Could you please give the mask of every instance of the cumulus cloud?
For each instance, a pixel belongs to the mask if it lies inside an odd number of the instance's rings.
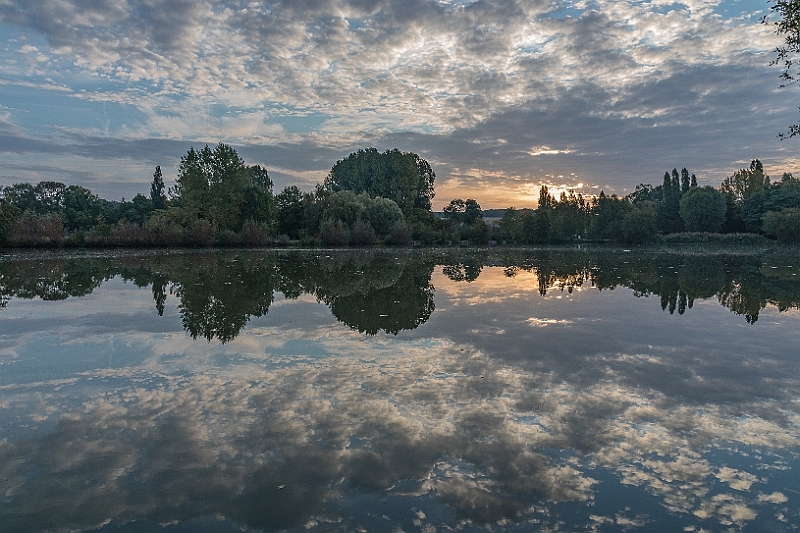
[[[619,0],[572,4],[563,15],[564,6],[545,0],[490,0],[450,3],[430,0],[237,2],[230,0],[89,2],[47,0],[35,3],[10,0],[0,5],[0,20],[5,26],[45,38],[42,45],[22,41],[5,52],[2,67],[13,83],[27,83],[39,76],[73,88],[74,96],[99,102],[117,102],[136,109],[145,117],[110,133],[121,139],[171,138],[194,141],[199,134],[245,145],[276,145],[283,141],[299,148],[305,142],[343,152],[367,144],[391,143],[396,134],[416,135],[407,148],[435,146],[445,174],[456,168],[500,173],[489,180],[514,190],[518,178],[539,184],[549,176],[569,175],[622,192],[636,185],[634,167],[642,151],[659,166],[689,165],[715,175],[729,171],[733,149],[723,151],[718,132],[739,138],[753,134],[750,126],[730,125],[731,105],[740,110],[742,120],[752,120],[769,109],[782,111],[763,123],[757,134],[773,140],[785,110],[792,108],[784,97],[762,105],[775,85],[763,71],[776,41],[768,28],[748,19],[726,19],[717,14],[717,1],[689,1],[667,5]],[[326,118],[298,134],[287,133],[287,117],[303,117],[313,112]],[[101,90],[86,90],[80,80],[87,75],[104,82]],[[666,163],[704,139],[686,163]],[[495,147],[470,142],[506,138],[509,145]],[[780,162],[785,155],[776,147],[764,145]],[[685,142],[677,138],[677,129],[693,132]],[[232,115],[220,114],[218,107],[239,109]],[[619,177],[604,182],[602,176],[614,173]]]

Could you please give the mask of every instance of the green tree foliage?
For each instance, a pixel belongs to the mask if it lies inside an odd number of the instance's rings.
[[[653,239],[657,232],[657,215],[654,208],[647,206],[635,206],[628,210],[623,216],[621,227],[622,232],[621,237],[624,242],[640,244],[645,243]]]
[[[684,231],[683,222],[679,213],[681,194],[680,178],[677,169],[673,169],[671,175],[665,172],[662,188],[662,198],[658,213],[657,224],[660,231],[667,234],[680,232]]]
[[[63,210],[64,193],[68,187],[62,183],[53,181],[42,181],[35,185],[24,183],[15,184],[5,188],[3,191],[4,197],[23,212],[30,212],[41,215],[48,214],[61,214]]]
[[[275,222],[275,200],[273,194],[273,184],[266,169],[258,165],[248,167],[249,180],[244,191],[244,201],[241,211],[240,218],[233,227],[227,228],[237,230],[241,228],[245,221],[250,221],[263,225],[271,230]]]
[[[476,221],[483,219],[483,213],[481,208],[477,201],[473,199],[453,199],[443,210],[444,217],[452,222],[466,226],[472,226]]]
[[[778,212],[772,211],[766,213],[763,219],[763,230],[766,235],[773,237],[782,242],[791,243],[800,243],[800,208],[787,208]]]
[[[576,195],[574,191],[569,191],[569,194],[562,192],[557,203],[551,200],[549,214],[551,230],[551,238],[556,241],[569,241],[577,238],[581,239],[585,237],[590,218],[588,212],[589,207],[581,194]]]
[[[684,222],[687,231],[696,232],[718,232],[725,220],[725,215],[727,208],[725,196],[713,187],[707,186],[692,188],[680,199],[680,215]]]
[[[800,52],[800,6],[797,0],[772,0],[770,8],[773,15],[777,15],[778,19],[773,22],[775,33],[784,38],[784,43],[775,49],[775,59],[771,61],[769,65],[778,65],[782,67],[783,71],[780,77],[782,81],[780,87],[794,84],[798,81],[797,63]],[[795,123],[790,125],[787,132],[777,135],[782,139],[800,135],[800,123]],[[768,23],[768,17],[762,18],[762,23]]]
[[[117,207],[115,215],[112,220],[116,222],[123,221],[141,226],[152,216],[153,210],[151,199],[138,192],[131,201],[127,201],[123,200]]]
[[[38,203],[33,185],[28,183],[16,183],[3,189],[3,197],[21,212],[29,211],[34,213],[37,212]]]
[[[691,182],[688,170],[684,167],[681,171],[681,194],[687,193],[691,185]]]
[[[454,199],[444,208],[443,212],[444,218],[452,224],[451,228],[453,239],[470,240],[477,244],[482,244],[487,241],[489,233],[489,229],[483,218],[483,211],[477,201],[473,199]]]
[[[300,233],[304,228],[303,193],[295,186],[287,186],[275,197],[276,205],[277,230],[280,235],[286,235],[293,239],[300,238]]]
[[[344,190],[323,195],[318,202],[322,204],[321,223],[320,227],[322,240],[328,244],[347,244],[348,239],[353,244],[373,244],[378,237],[385,239],[396,224],[404,223],[403,213],[395,202],[389,199],[378,197],[372,198],[366,193],[357,194],[348,190]]]
[[[769,187],[770,181],[768,176],[764,172],[760,160],[752,160],[749,168],[736,171],[733,175],[726,178],[720,186],[720,190],[726,198],[727,210],[727,217],[722,229],[726,232],[733,232],[756,231],[760,228],[761,219],[763,215],[763,193]]]
[[[638,206],[643,205],[647,205],[651,207],[655,207],[660,204],[663,198],[663,186],[659,186],[655,187],[649,184],[638,184],[634,191],[626,195],[625,199]]]
[[[165,209],[166,207],[167,198],[162,173],[160,166],[156,166],[153,176],[153,180],[151,184],[150,193],[150,199],[154,209]]]
[[[519,211],[512,207],[508,207],[505,211],[500,223],[500,225],[503,237],[513,243],[524,243],[524,236],[521,215]]]
[[[369,148],[351,154],[346,158],[337,162],[332,168],[324,183],[325,188],[332,192],[347,190],[359,193],[366,193],[371,197],[381,197],[393,200],[405,215],[415,208],[430,210],[434,191],[435,174],[427,162],[414,153],[391,150],[381,153],[375,148]]]
[[[5,244],[7,241],[10,229],[11,228],[15,218],[22,212],[5,197],[0,197],[0,244]]]
[[[240,229],[245,220],[251,219],[257,222],[270,223],[272,215],[272,184],[265,170],[260,167],[246,167],[244,162],[233,148],[226,144],[220,143],[212,149],[207,146],[198,151],[191,148],[181,159],[176,187],[172,190],[178,204],[189,212],[192,218],[208,220],[216,231]]]
[[[411,231],[412,239],[428,245],[435,244],[444,244],[447,240],[446,235],[450,222],[435,215],[431,211],[417,208],[405,216],[405,220]]]
[[[626,214],[633,209],[633,205],[625,200],[615,195],[607,196],[602,190],[600,194],[596,199],[591,209],[592,219],[592,223],[590,231],[590,235],[595,239],[604,240],[622,240],[621,237],[624,233],[622,224]]]
[[[364,200],[365,209],[362,215],[362,220],[373,228],[377,234],[382,236],[387,235],[392,227],[396,224],[404,221],[403,213],[400,208],[394,201],[387,198],[377,197]]]
[[[95,226],[98,217],[102,211],[100,199],[89,190],[83,187],[73,185],[68,187],[64,190],[63,197],[64,226],[69,230],[88,230]]]

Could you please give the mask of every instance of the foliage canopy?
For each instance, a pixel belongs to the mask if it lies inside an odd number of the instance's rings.
[[[404,214],[409,214],[414,208],[431,209],[431,200],[434,196],[434,186],[435,174],[426,160],[411,152],[402,152],[396,149],[380,153],[376,148],[368,148],[352,153],[346,158],[337,162],[332,168],[324,183],[325,189],[334,192],[348,190],[357,193],[366,193],[371,197],[381,197],[393,200],[401,209]]]

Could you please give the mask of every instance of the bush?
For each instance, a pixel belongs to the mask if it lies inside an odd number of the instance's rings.
[[[108,235],[102,232],[95,230],[91,230],[84,233],[83,240],[83,245],[89,247],[100,247],[108,245]]]
[[[350,233],[350,244],[355,245],[361,245],[366,246],[375,244],[377,240],[375,231],[370,224],[362,221],[358,221],[354,225]]]
[[[244,224],[241,231],[241,239],[242,243],[248,246],[260,247],[269,245],[271,242],[269,235],[269,228],[266,224],[260,223],[251,220],[247,220]]]
[[[661,236],[660,241],[663,244],[714,244],[736,246],[756,246],[768,244],[770,241],[762,235],[750,233],[732,233],[728,234],[710,233],[690,232],[692,233],[677,233]]]
[[[68,235],[65,240],[65,245],[71,247],[82,247],[86,245],[86,233],[82,230],[77,230]]]
[[[45,247],[64,246],[64,229],[62,217],[56,214],[37,215],[31,212],[27,212],[12,222],[8,230],[8,243],[14,246],[41,246]]]
[[[182,244],[184,236],[184,231],[182,226],[174,219],[169,210],[162,210],[157,212],[146,222],[145,227],[150,232],[150,244],[156,246],[176,246]]]
[[[337,246],[348,245],[350,238],[349,232],[340,220],[333,220],[327,219],[321,224],[320,238],[324,244]]]
[[[231,247],[238,246],[242,244],[242,237],[234,231],[225,229],[221,231],[216,234],[216,243],[218,246]]]
[[[780,242],[793,243],[800,243],[800,208],[787,208],[775,213],[775,211],[766,213],[763,218],[763,231],[768,235],[774,237]]]
[[[191,224],[187,236],[187,243],[196,246],[213,246],[215,239],[215,231],[212,225],[208,220],[202,219],[198,219]]]
[[[399,221],[392,225],[388,232],[387,241],[388,244],[397,245],[409,245],[412,241],[412,232],[410,227],[406,223]]]
[[[146,246],[150,244],[151,238],[150,233],[145,229],[136,224],[130,223],[123,219],[111,228],[108,238],[108,243],[113,246],[127,246],[131,247]]]
[[[623,216],[622,223],[622,236],[625,242],[632,243],[644,243],[650,241],[657,234],[657,218],[655,210],[648,208],[635,208]]]

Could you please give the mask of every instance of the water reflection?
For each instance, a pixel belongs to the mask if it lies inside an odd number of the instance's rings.
[[[553,290],[571,291],[580,286],[602,290],[627,287],[638,297],[658,296],[662,310],[683,315],[699,299],[716,298],[721,304],[753,325],[767,306],[775,306],[780,312],[800,308],[800,284],[795,256],[784,254],[621,253],[547,250],[534,252],[478,253],[412,253],[400,252],[217,254],[166,254],[142,256],[55,257],[43,256],[28,260],[4,260],[0,265],[0,309],[12,298],[36,298],[57,300],[88,295],[106,281],[118,276],[140,287],[151,286],[156,309],[162,316],[169,295],[177,297],[184,326],[191,336],[228,342],[237,336],[252,317],[266,316],[276,292],[293,299],[309,293],[328,305],[335,317],[357,331],[373,335],[381,331],[396,334],[427,322],[434,309],[434,288],[429,281],[436,264],[451,281],[474,282],[486,265],[504,267],[507,277],[513,278],[520,272],[531,272],[541,297]]]
[[[276,291],[288,298],[297,298],[307,293],[327,304],[336,318],[359,332],[373,335],[381,331],[396,334],[401,331],[415,328],[427,320],[434,309],[433,288],[429,280],[435,264],[431,258],[421,255],[364,252],[360,253],[316,254],[309,253],[287,254],[166,254],[141,256],[70,258],[50,257],[0,263],[0,294],[3,305],[12,298],[37,298],[55,300],[87,295],[106,281],[117,276],[140,287],[151,286],[157,313],[163,315],[168,296],[176,297],[185,330],[194,338],[217,339],[224,343],[233,340],[252,318],[267,315]]]
[[[8,301],[0,316],[0,527],[3,532],[83,530],[118,531],[355,531],[512,530],[527,531],[625,531],[637,528],[677,531],[784,530],[800,527],[800,497],[795,486],[800,454],[800,385],[796,347],[798,297],[792,256],[594,253],[553,251],[468,254],[462,251],[410,253],[382,252],[120,255],[82,258],[43,256],[0,263],[0,286]],[[124,310],[129,330],[98,328],[98,313],[117,321]],[[175,320],[176,330],[150,330],[152,320]],[[193,342],[190,336],[224,342]]]

